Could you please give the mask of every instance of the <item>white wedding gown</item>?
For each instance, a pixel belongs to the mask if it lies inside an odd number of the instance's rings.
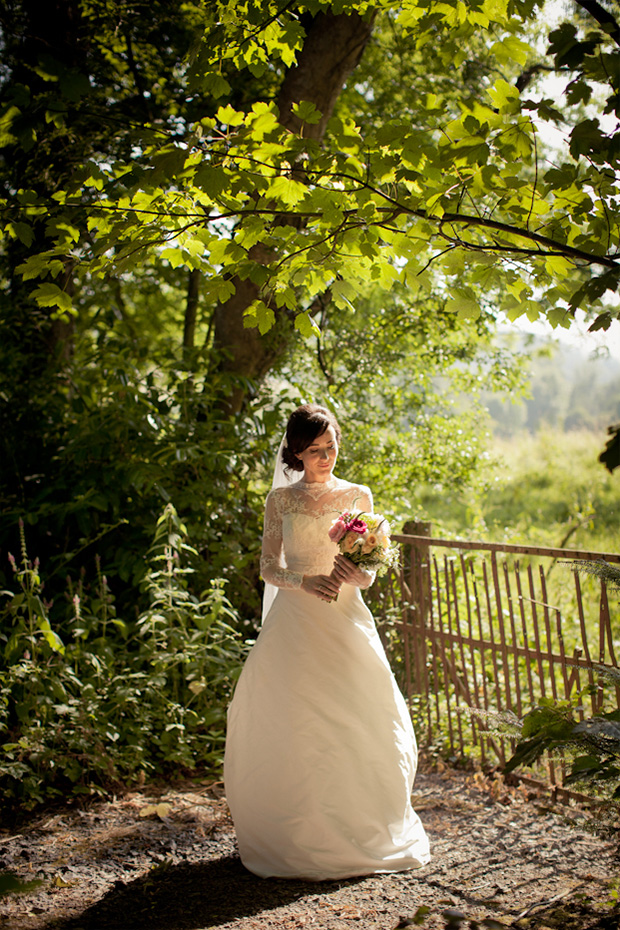
[[[428,838],[409,801],[418,757],[409,713],[393,677],[371,615],[356,587],[345,585],[332,605],[299,590],[303,574],[330,573],[337,548],[327,535],[332,521],[342,510],[372,511],[372,500],[368,489],[332,477],[326,484],[300,482],[271,492],[267,499],[261,568],[264,579],[279,588],[241,675],[229,711],[224,775],[226,795],[235,825],[243,865],[259,876],[325,880],[416,868],[430,860]]]

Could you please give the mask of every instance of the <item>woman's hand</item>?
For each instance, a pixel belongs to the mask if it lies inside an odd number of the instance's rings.
[[[357,566],[349,559],[341,555],[336,555],[334,562],[334,567],[330,576],[335,579],[339,585],[346,584],[352,585],[361,588],[367,588],[372,582],[373,578],[373,574]]]
[[[302,590],[327,602],[332,602],[338,595],[340,588],[340,582],[335,579],[332,574],[328,575],[304,575],[301,586]]]

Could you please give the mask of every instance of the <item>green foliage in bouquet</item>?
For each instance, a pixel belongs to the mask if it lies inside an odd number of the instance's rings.
[[[149,605],[135,618],[120,619],[105,577],[99,569],[91,591],[84,582],[68,585],[67,608],[72,613],[64,643],[51,628],[38,565],[28,560],[23,533],[20,565],[14,560],[14,591],[4,591],[0,608],[0,790],[8,807],[32,807],[53,796],[99,792],[145,776],[200,768],[215,769],[222,761],[226,708],[246,650],[233,625],[239,620],[225,595],[223,581],[215,580],[200,598],[189,592],[188,580],[198,553],[186,542],[187,532],[171,503],[159,518],[151,551],[147,555],[148,569],[143,584]]]

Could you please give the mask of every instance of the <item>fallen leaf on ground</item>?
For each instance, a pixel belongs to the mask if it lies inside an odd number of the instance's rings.
[[[162,819],[168,815],[172,806],[170,803],[162,803],[147,805],[139,810],[139,817],[149,817],[155,815]]]

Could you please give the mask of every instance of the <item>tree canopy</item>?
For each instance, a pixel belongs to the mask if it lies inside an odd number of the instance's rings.
[[[389,289],[396,278],[408,282],[431,262],[441,265],[451,287],[451,308],[463,317],[475,317],[485,299],[512,317],[545,313],[554,322],[564,322],[577,307],[600,307],[594,326],[607,327],[617,311],[600,299],[617,288],[617,134],[601,124],[602,115],[617,116],[618,27],[612,14],[594,2],[578,4],[588,15],[554,29],[544,61],[528,40],[542,5],[531,0],[479,2],[362,2],[283,4],[249,0],[243,3],[182,4],[174,26],[163,5],[70,3],[72,33],[35,63],[23,60],[20,77],[5,88],[4,144],[10,151],[37,152],[38,170],[56,149],[65,153],[66,169],[43,187],[32,175],[6,193],[4,231],[26,245],[46,244],[20,265],[20,275],[35,282],[34,295],[39,306],[72,312],[71,278],[126,273],[154,256],[174,267],[196,269],[209,278],[207,294],[232,313],[231,300],[244,290],[243,320],[264,333],[288,314],[302,334],[313,331],[312,303],[328,290],[336,306],[343,307],[372,281]],[[347,107],[336,106],[344,85],[375,30],[378,44],[395,51],[419,66],[416,94],[406,99],[402,82],[386,110],[373,107],[374,83],[367,74],[348,91]],[[536,94],[535,77],[546,68],[568,80],[563,102]],[[540,120],[558,124],[566,134],[567,148],[550,158],[540,141]],[[92,121],[79,140],[72,133],[77,112]],[[14,39],[17,54],[34,41],[27,32]],[[148,59],[148,40],[162,48],[163,59]],[[431,67],[452,81],[423,80]],[[583,110],[593,99],[599,101],[599,116]],[[473,86],[465,78],[471,68],[479,72]]]
[[[188,0],[172,8],[164,1],[53,0],[42,9],[34,0],[10,0],[0,10],[3,67],[0,76],[0,227],[2,231],[0,418],[2,512],[10,519],[27,512],[67,560],[109,534],[111,559],[124,579],[141,577],[140,540],[148,539],[159,507],[172,495],[178,509],[211,514],[198,545],[217,573],[231,553],[217,555],[230,513],[231,482],[237,493],[236,516],[256,512],[249,466],[264,462],[282,407],[310,392],[342,408],[360,424],[373,402],[384,419],[373,436],[360,430],[354,446],[362,464],[378,446],[394,462],[406,434],[414,435],[428,463],[460,480],[476,459],[469,439],[460,442],[434,387],[449,369],[461,378],[472,359],[508,387],[516,377],[503,360],[483,359],[494,319],[545,316],[555,325],[568,325],[578,307],[591,315],[593,328],[607,328],[618,315],[617,77],[620,51],[614,8],[584,0],[544,39],[544,5],[533,0],[274,2],[270,0]],[[552,73],[564,83],[562,100],[550,96],[543,78]],[[542,130],[546,124],[560,130],[551,149]],[[239,543],[236,571],[253,556]],[[396,469],[404,481],[421,474],[422,470]]]

